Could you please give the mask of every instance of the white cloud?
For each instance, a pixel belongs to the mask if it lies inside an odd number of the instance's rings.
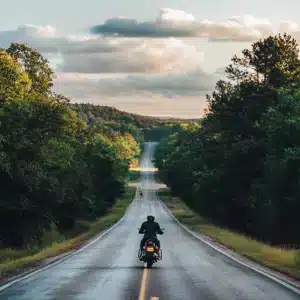
[[[210,93],[216,82],[220,77],[212,74],[208,74],[200,70],[192,72],[187,72],[182,74],[138,75],[129,75],[119,74],[116,76],[110,76],[99,74],[65,73],[57,73],[57,77],[55,85],[55,90],[73,98],[88,97],[108,97],[112,96],[116,97],[120,96],[123,97],[133,95],[142,97],[144,95],[159,95],[163,97],[176,97],[203,96],[207,93]]]
[[[187,71],[199,66],[203,60],[203,53],[199,53],[194,46],[176,38],[155,39],[106,37],[86,35],[82,36],[60,36],[55,29],[49,26],[41,27],[29,25],[25,25],[13,31],[0,32],[0,47],[8,47],[11,42],[25,42],[42,52],[48,57],[55,54],[61,58],[55,62],[59,71],[68,72],[117,73],[135,73],[140,72],[144,73],[161,72],[180,72]]]
[[[51,51],[55,51],[57,39],[57,33],[56,29],[49,25],[45,26],[37,26],[29,24],[19,26],[16,30],[4,31],[0,31],[0,47],[6,48],[13,42],[28,43],[33,47],[37,46],[41,49],[45,48],[45,44],[51,47]]]
[[[193,15],[180,10],[176,10],[168,8],[162,8],[160,11],[158,16],[156,20],[156,23],[173,22],[191,22],[195,21],[195,19]]]
[[[60,35],[56,29],[50,26],[23,25],[13,31],[0,32],[0,46],[7,48],[11,41],[26,42],[31,46],[39,50],[53,61],[58,71],[65,72],[100,73],[177,73],[199,69],[203,63],[204,54],[192,44],[183,39],[169,37],[173,35],[206,37],[211,41],[251,41],[272,34],[276,31],[274,26],[266,19],[262,19],[251,16],[234,16],[222,22],[218,22],[211,20],[196,21],[192,14],[178,10],[165,8],[160,10],[155,22],[139,22],[135,19],[117,18],[108,20],[104,25],[96,27],[97,32],[117,33],[127,36],[140,36],[135,38],[97,35]],[[295,22],[283,21],[277,31],[282,32],[288,31],[300,39],[299,27]],[[160,39],[148,38],[151,36],[166,36]],[[233,49],[232,55],[236,54]]]
[[[292,21],[284,21],[280,23],[279,31],[280,33],[284,33],[286,32],[293,36],[296,40],[300,41],[300,28],[298,24]]]
[[[69,51],[62,52],[63,57],[63,62],[58,70],[65,72],[118,73],[145,73],[182,72],[190,70],[200,66],[203,59],[203,53],[198,52],[194,46],[177,39],[171,38],[159,40],[154,39],[128,38],[100,38],[97,40],[93,39],[78,44],[77,50],[81,49],[81,52],[74,49],[73,52]]]

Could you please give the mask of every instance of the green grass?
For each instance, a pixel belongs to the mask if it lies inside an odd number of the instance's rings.
[[[246,236],[227,229],[221,228],[207,221],[192,210],[176,197],[172,197],[168,189],[163,189],[159,191],[161,200],[163,201],[178,220],[192,230],[201,234],[208,236],[217,242],[240,254],[241,254],[263,265],[300,280],[300,252],[295,250],[271,246],[255,240]]]
[[[40,250],[34,249],[26,249],[22,251],[18,251],[13,249],[4,249],[0,250],[0,279],[10,275],[15,274],[33,267],[44,260],[58,255],[78,247],[90,238],[114,224],[123,216],[128,206],[134,198],[136,189],[135,187],[127,187],[124,198],[117,201],[115,205],[110,209],[107,215],[98,219],[97,221],[86,224],[84,225],[90,227],[87,231],[73,238],[64,240],[61,241],[62,237],[60,236],[60,242],[52,242],[51,245]]]

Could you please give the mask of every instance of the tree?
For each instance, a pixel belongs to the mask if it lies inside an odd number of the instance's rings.
[[[258,219],[259,224],[264,224],[264,230],[276,243],[299,244],[300,240],[298,233],[300,229],[300,223],[298,214],[300,207],[299,196],[300,198],[300,175],[299,171],[300,165],[300,143],[299,139],[300,129],[300,122],[299,118],[300,106],[300,88],[296,94],[287,93],[284,90],[279,92],[278,103],[275,107],[271,107],[266,113],[263,118],[262,124],[267,132],[267,139],[266,140],[268,152],[265,159],[264,178],[264,185],[261,190],[259,198],[264,214],[260,213],[261,219]]]
[[[298,214],[300,193],[299,170],[300,166],[299,121],[299,92],[300,88],[298,48],[295,40],[286,35],[273,37],[269,37],[252,45],[251,50],[243,50],[243,58],[233,57],[233,63],[226,69],[228,80],[219,81],[214,92],[208,97],[208,108],[201,122],[201,128],[193,130],[187,127],[163,142],[158,148],[156,163],[164,180],[174,193],[202,215],[219,225],[225,226],[271,243],[300,245],[299,235],[300,225]]]
[[[0,107],[0,178],[1,182],[0,193],[0,246],[18,248],[40,246],[46,246],[43,237],[45,231],[58,230],[61,236],[73,232],[79,219],[92,220],[106,213],[124,191],[129,167],[129,161],[139,154],[139,146],[127,130],[135,131],[134,118],[129,114],[106,108],[112,114],[107,116],[100,110],[103,115],[101,126],[89,127],[84,120],[80,119],[74,110],[70,109],[69,98],[51,92],[53,73],[45,59],[36,51],[25,45],[13,43],[9,49],[0,51],[0,95],[2,101]],[[94,117],[94,109],[86,111]],[[120,115],[126,121],[118,123]]]
[[[126,132],[122,134],[118,134],[113,137],[113,139],[115,146],[115,150],[118,157],[118,158],[129,162],[137,156],[139,155],[140,151],[140,149],[133,136]]]
[[[0,50],[0,98],[1,102],[7,101],[18,98],[23,98],[29,90],[31,85],[31,81],[29,78],[27,73],[22,70],[21,66],[18,62],[14,61],[12,57],[4,50]]]
[[[240,58],[235,55],[232,59],[233,64],[230,64],[226,69],[226,71],[228,78],[236,83],[247,82],[252,82],[256,84],[263,84],[271,88],[278,88],[282,86],[292,79],[300,78],[300,65],[298,57],[299,53],[297,41],[289,35],[285,34],[283,36],[279,34],[276,36],[271,36],[263,40],[261,40],[252,44],[251,49],[246,49],[242,51],[243,57]]]
[[[51,93],[51,89],[53,85],[53,80],[55,76],[53,70],[50,68],[48,60],[43,57],[38,51],[31,48],[25,44],[16,43],[12,43],[7,51],[15,60],[22,64],[24,70],[28,75],[32,83],[30,90],[31,93],[36,93],[44,95],[48,95]]]
[[[120,196],[124,192],[124,188],[129,165],[123,160],[118,158],[118,156],[115,150],[113,141],[102,135],[96,134],[87,146],[85,154],[86,160],[89,170],[91,170],[91,178],[93,186],[95,187],[94,192],[94,210],[97,216],[102,215],[107,211],[107,209],[115,203],[116,197]]]
[[[13,100],[2,105],[0,112],[0,139],[1,143],[0,162],[0,177],[3,185],[0,191],[0,218],[6,224],[5,228],[11,228],[12,231],[1,232],[1,236],[6,242],[10,241],[13,245],[18,246],[22,245],[33,237],[38,237],[44,228],[57,219],[53,214],[53,208],[57,205],[57,201],[62,201],[66,198],[58,193],[63,181],[62,176],[72,167],[75,150],[72,144],[78,130],[80,122],[74,118],[74,113],[62,104],[35,96],[29,98]]]

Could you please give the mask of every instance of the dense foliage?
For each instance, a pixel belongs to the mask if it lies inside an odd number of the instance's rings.
[[[110,129],[114,131],[130,133],[137,141],[141,143],[144,141],[158,141],[170,134],[176,132],[180,123],[190,122],[195,120],[187,120],[172,118],[162,119],[162,118],[138,115],[126,112],[120,111],[112,107],[89,104],[73,104],[71,103],[67,105],[78,114],[77,115],[93,128],[100,128],[108,130]]]
[[[172,135],[160,144],[156,157],[156,164],[160,168],[162,177],[175,195],[179,196],[191,207],[202,215],[219,224],[275,244],[283,244],[300,245],[300,220],[299,216],[300,202],[300,66],[298,46],[293,38],[287,35],[269,36],[253,44],[251,48],[243,51],[241,57],[234,56],[226,71],[228,79],[219,81],[213,94],[207,97],[209,105],[204,118],[200,122],[181,127],[178,133]]]
[[[131,134],[127,131],[114,130],[103,122],[102,126],[88,126],[68,105],[68,99],[61,95],[57,95],[51,92],[52,83],[54,74],[49,65],[47,60],[36,51],[23,44],[14,43],[6,50],[0,49],[0,178],[1,182],[0,193],[0,247],[20,247],[36,245],[40,246],[43,242],[42,238],[43,233],[54,228],[63,233],[71,230],[79,219],[92,220],[104,214],[115,202],[117,198],[123,193],[130,163],[140,152],[139,146]],[[108,117],[105,121],[111,121]]]

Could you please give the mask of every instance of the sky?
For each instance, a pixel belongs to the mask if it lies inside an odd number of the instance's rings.
[[[71,98],[73,102],[90,103],[114,106],[120,109],[145,115],[168,116],[188,118],[201,116],[206,105],[205,95],[212,92],[217,81],[224,76],[224,70],[233,55],[239,55],[243,49],[250,47],[251,43],[272,34],[287,32],[300,41],[300,27],[299,0],[272,1],[268,0],[212,0],[208,1],[190,0],[145,0],[141,1],[65,0],[40,1],[36,0],[21,1],[1,0],[0,7],[2,14],[0,26],[0,47],[6,47],[12,42],[25,42],[37,49],[49,60],[57,75],[54,90]]]

